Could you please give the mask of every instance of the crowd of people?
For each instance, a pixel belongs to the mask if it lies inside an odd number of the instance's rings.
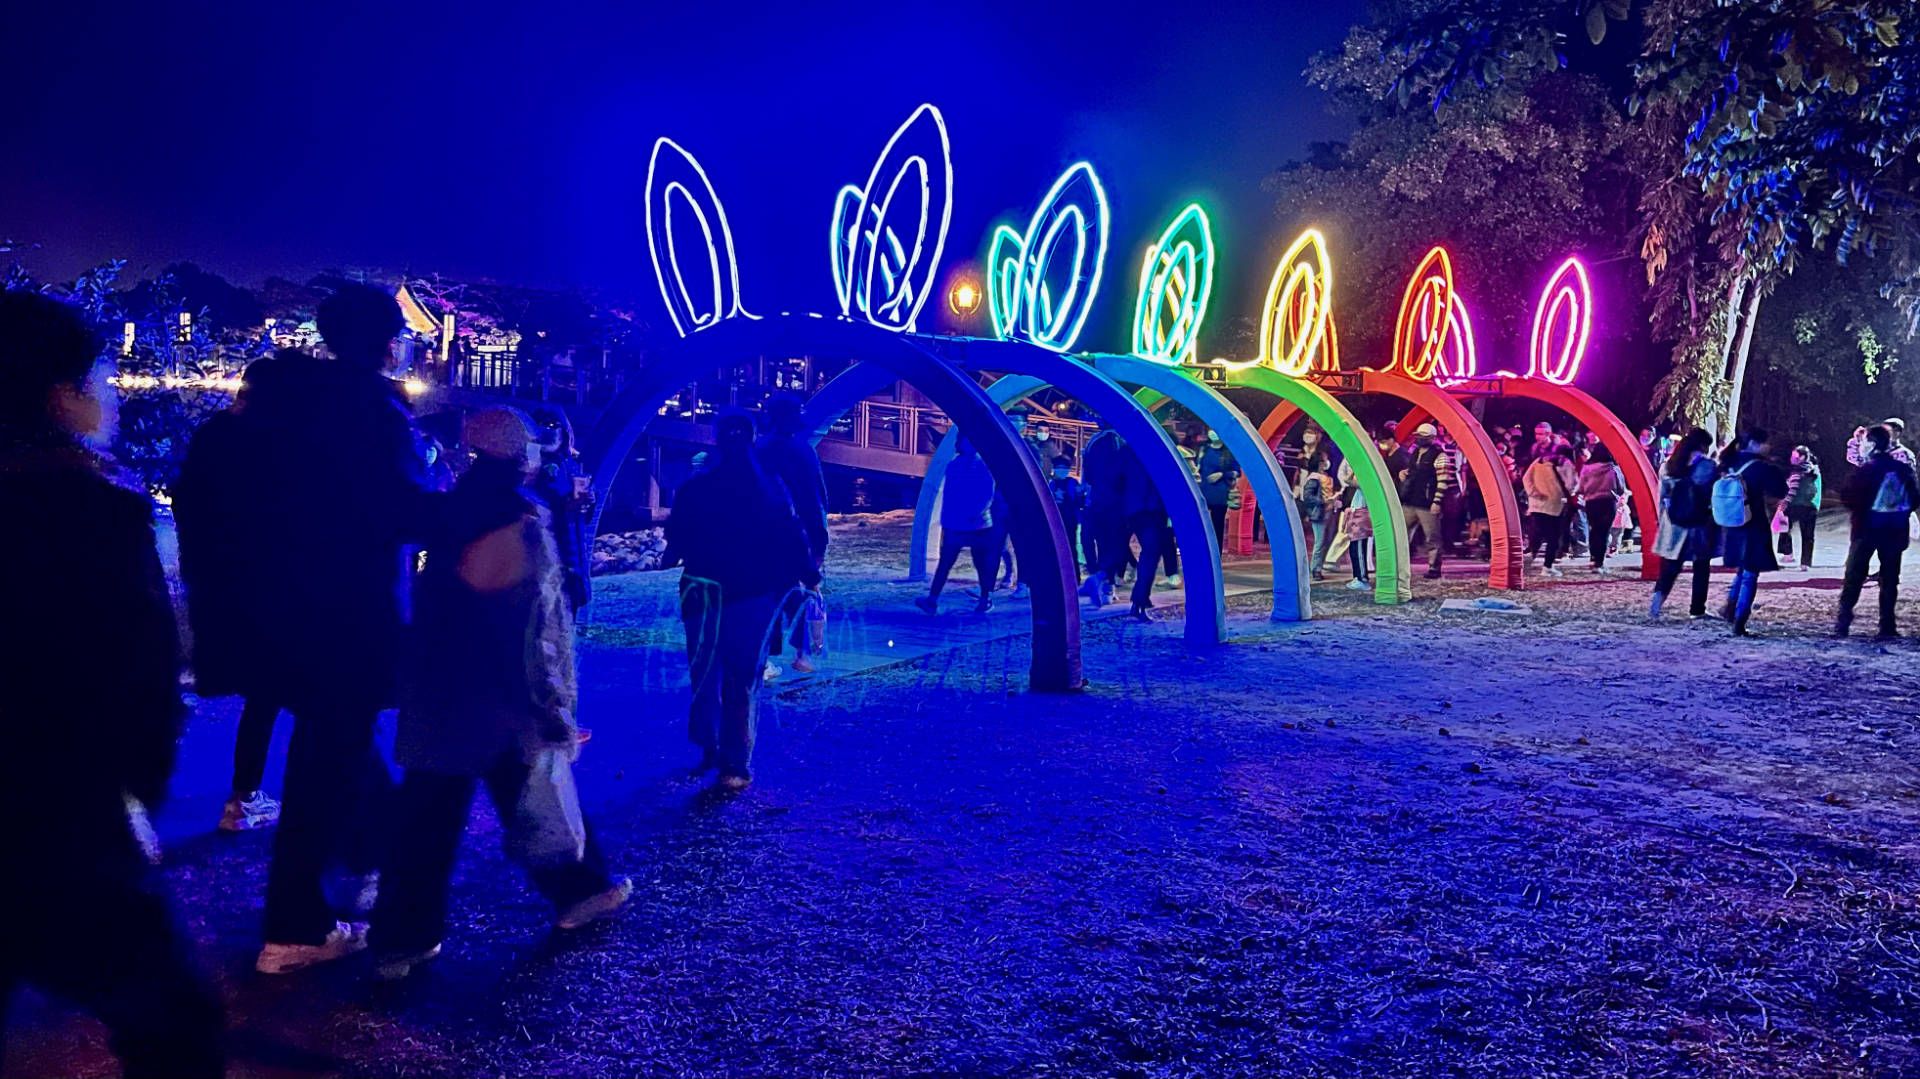
[[[392,296],[368,286],[344,286],[319,307],[325,357],[287,350],[252,365],[232,406],[196,432],[174,498],[198,693],[244,699],[224,830],[276,825],[256,970],[281,976],[371,949],[379,977],[404,978],[439,954],[447,931],[449,881],[478,787],[492,800],[509,853],[549,904],[556,931],[571,932],[621,910],[633,886],[612,870],[582,809],[572,767],[591,733],[579,725],[574,626],[589,598],[593,495],[564,415],[488,407],[465,417],[459,460],[419,430],[385,369],[401,318]],[[35,886],[6,889],[0,992],[29,983],[81,1003],[105,1022],[128,1075],[203,1076],[222,1072],[222,1007],[152,874],[159,853],[149,817],[165,798],[184,715],[178,630],[146,493],[131,488],[108,456],[118,401],[97,338],[73,307],[36,293],[0,292],[0,506],[17,526],[0,531],[0,571],[21,632],[0,655],[9,744],[0,796],[16,827],[1,838],[8,873]],[[716,417],[716,445],[674,497],[667,562],[677,565],[691,686],[688,737],[723,795],[751,783],[757,699],[769,656],[790,644],[803,671],[820,649],[828,537],[825,484],[796,400],[774,399],[765,433],[745,411]],[[1706,431],[1663,439],[1646,430],[1641,447],[1662,476],[1652,550],[1664,560],[1649,612],[1656,619],[1681,575],[1691,571],[1689,614],[1706,618],[1713,559],[1735,570],[1719,615],[1748,636],[1760,579],[1794,543],[1809,562],[1824,479],[1804,445],[1777,465],[1767,433],[1753,430],[1716,451]],[[1091,602],[1106,604],[1131,572],[1130,612],[1146,618],[1158,574],[1179,572],[1166,505],[1133,446],[1103,426],[1079,455],[1037,423],[1023,439],[1060,509]],[[1562,552],[1585,550],[1597,572],[1634,522],[1621,470],[1596,437],[1539,424],[1524,447],[1517,430],[1493,430],[1528,509],[1529,543],[1552,573]],[[1900,571],[1920,493],[1902,424],[1895,420],[1859,429],[1848,448],[1851,533],[1834,633],[1847,636],[1868,573],[1878,564],[1879,636],[1893,637]],[[962,435],[946,477],[939,562],[921,608],[935,613],[959,553],[970,553],[979,582],[975,610],[989,610],[1008,546],[1007,505],[977,449]],[[1447,547],[1484,515],[1444,433],[1422,423],[1404,439],[1383,430],[1378,443],[1436,575]],[[1310,427],[1289,462],[1316,578],[1344,540],[1356,588],[1369,586],[1371,518],[1353,469]],[[1216,433],[1181,445],[1219,536],[1236,501],[1240,470]],[[262,793],[267,745],[281,711],[293,719],[281,799]],[[397,781],[374,736],[377,717],[395,708]]]

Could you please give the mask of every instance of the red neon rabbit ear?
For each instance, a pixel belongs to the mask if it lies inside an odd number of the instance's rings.
[[[1392,358],[1385,371],[1397,370],[1414,381],[1430,381],[1441,369],[1455,307],[1454,285],[1449,255],[1443,247],[1435,246],[1427,252],[1409,280],[1397,318]]]
[[[1531,336],[1527,377],[1538,377],[1555,384],[1566,385],[1574,381],[1589,343],[1593,304],[1591,286],[1586,269],[1577,257],[1568,257],[1548,280],[1537,303]]]

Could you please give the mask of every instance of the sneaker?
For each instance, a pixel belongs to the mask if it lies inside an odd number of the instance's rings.
[[[281,804],[263,791],[256,790],[242,797],[230,799],[225,803],[218,826],[222,831],[235,832],[267,828],[277,823],[281,812]]]
[[[1129,618],[1144,623],[1152,621],[1149,613],[1150,605],[1144,604],[1133,604],[1130,609]]]
[[[1549,577],[1556,578],[1564,577],[1564,573],[1556,566],[1551,566],[1544,569],[1544,574]]]
[[[1156,587],[1169,590],[1183,587],[1183,576],[1180,574],[1168,574]]]
[[[1371,583],[1363,579],[1355,578],[1347,583],[1345,587],[1349,590],[1356,591],[1370,590],[1372,587]]]
[[[716,781],[716,787],[720,790],[727,793],[739,793],[745,791],[750,786],[752,781],[751,776],[739,773],[722,773]]]
[[[1011,594],[1014,599],[1026,599],[1030,597],[1030,590],[1027,584],[1023,582],[1015,586]]]
[[[633,886],[630,879],[622,878],[606,890],[584,899],[570,907],[556,919],[555,926],[561,930],[576,930],[612,914],[624,907],[631,897]]]
[[[1423,574],[1424,578],[1430,580],[1437,580],[1443,577],[1442,571],[1435,569],[1430,569]]]
[[[1593,571],[1596,576],[1610,576],[1614,572],[1610,566],[1604,564],[1594,567]]]
[[[1649,605],[1649,619],[1653,621],[1661,620],[1666,595],[1655,591]]]
[[[376,959],[374,970],[375,977],[384,981],[398,981],[409,977],[417,967],[438,957],[442,950],[442,944],[436,943],[429,948]]]
[[[991,597],[983,597],[977,603],[974,608],[975,615],[983,615],[992,611],[994,607]]]
[[[797,673],[808,674],[813,673],[818,669],[809,656],[802,655],[796,657],[791,665],[791,669]]]
[[[256,958],[255,969],[259,973],[273,975],[288,974],[346,957],[366,948],[367,923],[338,922],[324,941],[318,944],[266,943]]]
[[[782,668],[775,664],[770,660],[767,661],[763,670],[763,681],[767,682],[771,682],[777,679],[782,673]]]
[[[931,615],[937,614],[938,602],[934,597],[928,596],[914,598],[913,604],[925,613]]]

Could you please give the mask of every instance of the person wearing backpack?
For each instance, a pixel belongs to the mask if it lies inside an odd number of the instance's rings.
[[[1804,569],[1811,568],[1817,519],[1823,496],[1823,479],[1818,460],[1808,446],[1798,445],[1791,452],[1787,477],[1787,493],[1777,517],[1786,527],[1780,530],[1778,550],[1781,555],[1794,556],[1793,532],[1797,528],[1800,536],[1799,565]]]
[[[1337,518],[1337,487],[1332,475],[1332,461],[1316,428],[1308,431],[1303,443],[1303,450],[1294,488],[1297,506],[1310,544],[1308,562],[1313,580],[1324,580],[1331,540]]]
[[[1895,615],[1902,559],[1909,544],[1909,518],[1920,505],[1920,487],[1913,467],[1895,456],[1892,432],[1884,425],[1876,425],[1865,434],[1869,449],[1865,462],[1847,483],[1841,495],[1851,514],[1851,536],[1834,636],[1847,637],[1871,560],[1879,558],[1879,638],[1885,640],[1899,637]]]
[[[1737,572],[1723,613],[1730,619],[1735,636],[1752,636],[1747,628],[1761,573],[1779,570],[1770,527],[1771,511],[1769,500],[1784,497],[1786,490],[1785,472],[1766,458],[1769,450],[1767,433],[1758,429],[1749,432],[1742,441],[1729,445],[1722,453],[1720,474],[1712,487],[1712,511],[1715,524],[1722,528],[1722,562]]]
[[[1616,514],[1627,491],[1625,477],[1605,445],[1596,445],[1578,477],[1578,492],[1584,517],[1588,524],[1589,554],[1594,572],[1599,575],[1607,574],[1606,558],[1610,548]]]
[[[1663,472],[1659,500],[1659,521],[1651,551],[1663,560],[1649,609],[1649,618],[1659,620],[1663,606],[1686,563],[1693,563],[1689,614],[1691,618],[1705,618],[1712,556],[1715,548],[1715,535],[1710,509],[1710,489],[1717,471],[1707,451],[1712,437],[1703,429],[1696,429],[1685,436],[1667,459]]]

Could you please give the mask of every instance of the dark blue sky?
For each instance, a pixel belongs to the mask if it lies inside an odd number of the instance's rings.
[[[646,154],[655,135],[670,134],[702,159],[726,203],[742,248],[743,292],[751,309],[827,308],[833,300],[825,247],[834,190],[863,179],[888,134],[923,99],[944,109],[954,144],[957,202],[947,264],[977,257],[994,220],[1024,218],[1061,168],[1082,156],[1095,161],[1113,197],[1116,250],[1107,292],[1131,290],[1131,257],[1186,198],[1202,198],[1214,213],[1231,277],[1221,282],[1235,310],[1285,238],[1266,210],[1260,179],[1314,141],[1345,132],[1300,74],[1309,54],[1337,44],[1362,2],[1150,6],[1085,0],[856,6],[727,3],[207,3],[102,5],[66,0],[27,0],[0,15],[7,62],[0,64],[0,237],[40,242],[34,265],[58,274],[111,255],[130,257],[136,270],[187,258],[245,281],[339,265],[426,269],[541,284],[582,284],[634,295],[652,288],[641,221]]]

